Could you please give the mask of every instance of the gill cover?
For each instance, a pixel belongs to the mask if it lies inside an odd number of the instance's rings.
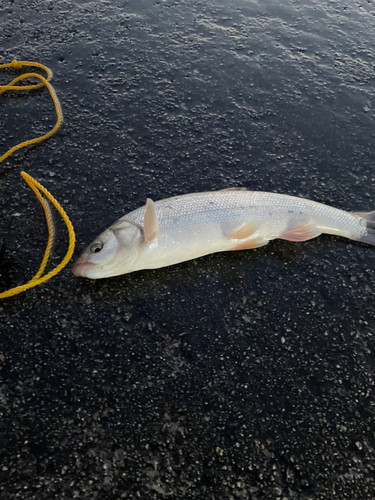
[[[77,276],[81,276],[96,279],[124,274],[130,271],[132,265],[138,254],[137,250],[144,240],[142,228],[132,222],[120,219],[95,239],[86,249],[73,267],[73,273]]]

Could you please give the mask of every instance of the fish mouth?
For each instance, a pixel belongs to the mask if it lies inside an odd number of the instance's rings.
[[[76,277],[85,277],[90,278],[89,273],[90,275],[90,270],[94,270],[93,269],[98,267],[96,264],[88,262],[84,262],[82,263],[78,260],[73,267],[72,272]]]

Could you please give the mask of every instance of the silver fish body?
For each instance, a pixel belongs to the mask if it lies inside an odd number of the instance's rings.
[[[228,189],[222,191],[198,193],[182,195],[154,202],[148,199],[146,205],[131,212],[122,217],[88,246],[73,268],[74,275],[95,279],[123,274],[143,269],[159,268],[192,259],[215,252],[256,248],[265,245],[271,240],[279,238],[291,241],[305,241],[324,233],[337,235],[375,245],[375,212],[361,213],[351,213],[302,198],[273,193],[248,191],[241,189]]]

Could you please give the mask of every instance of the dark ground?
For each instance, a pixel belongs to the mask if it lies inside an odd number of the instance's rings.
[[[307,500],[330,499],[375,499],[375,330],[375,248],[324,235],[301,245],[278,240],[256,251],[218,254],[168,268],[95,281],[74,278],[69,267],[45,284],[0,303],[0,497],[6,499],[252,499]],[[0,61],[5,63],[15,59],[41,62],[52,68],[65,119],[61,132],[46,142],[14,154],[0,166],[1,291],[28,281],[38,267],[47,238],[41,207],[18,174],[23,169],[46,186],[65,208],[75,227],[78,240],[77,255],[96,235],[123,214],[143,204],[147,196],[158,199],[181,193],[239,186],[303,196],[347,210],[367,211],[375,208],[374,163],[375,3],[371,1],[214,0],[144,1],[0,0]],[[3,94],[0,98],[0,152],[53,127],[53,108],[46,90]],[[58,235],[51,264],[56,265],[66,251],[67,235],[57,216]],[[0,73],[3,85],[20,72],[7,70]]]

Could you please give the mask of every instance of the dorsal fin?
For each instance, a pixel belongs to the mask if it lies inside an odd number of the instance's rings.
[[[160,231],[154,202],[148,198],[146,202],[146,206],[145,210],[143,227],[144,233],[145,242],[149,242],[159,237],[161,233]]]

